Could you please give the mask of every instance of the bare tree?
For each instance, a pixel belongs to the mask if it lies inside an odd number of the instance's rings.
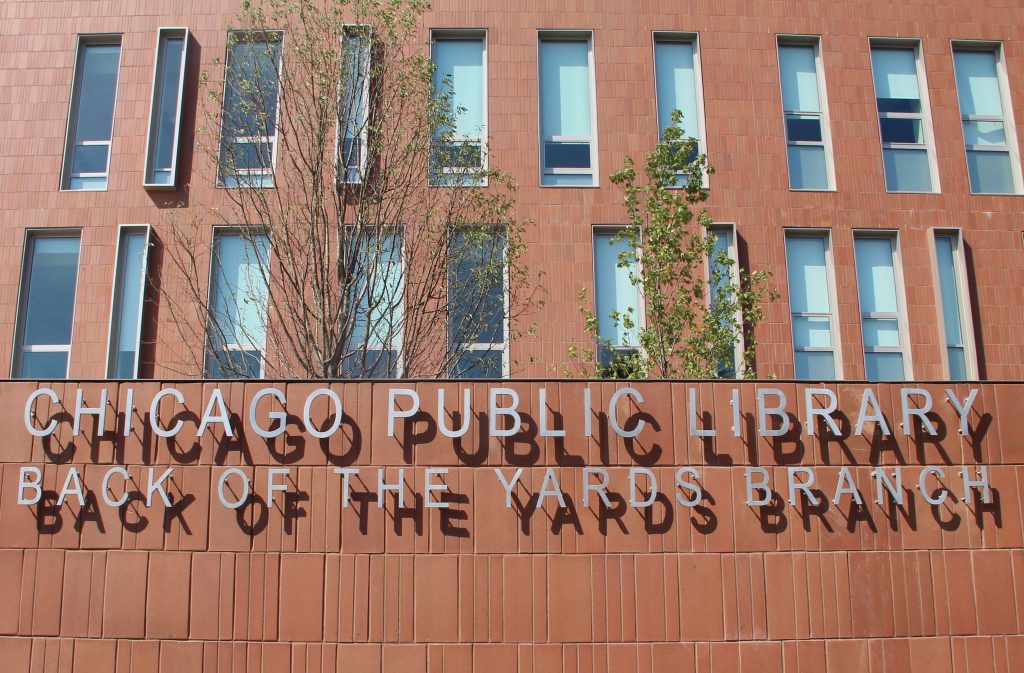
[[[181,282],[164,292],[164,301],[180,339],[206,345],[180,366],[212,377],[261,376],[288,377],[499,376],[509,368],[507,346],[533,304],[533,282],[523,262],[525,224],[514,219],[514,183],[487,165],[487,149],[480,134],[465,134],[464,109],[456,103],[450,80],[434,70],[427,48],[416,36],[427,3],[415,0],[380,3],[370,0],[260,0],[245,4],[229,37],[223,88],[203,76],[205,133],[215,141],[199,146],[215,165],[227,207],[200,208],[188,221],[173,214],[163,225],[170,263]],[[212,245],[208,245],[210,225],[219,225]]]

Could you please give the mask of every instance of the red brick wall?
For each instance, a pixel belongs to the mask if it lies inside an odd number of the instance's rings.
[[[183,671],[401,671],[769,672],[1020,671],[1024,661],[1024,528],[1021,509],[1024,463],[1017,417],[1024,398],[1020,384],[981,386],[964,435],[943,387],[928,384],[938,436],[902,432],[899,386],[873,386],[894,438],[880,441],[871,422],[862,437],[852,435],[863,394],[862,385],[838,384],[840,438],[832,438],[821,424],[807,433],[803,386],[776,384],[787,395],[794,431],[776,440],[757,436],[755,394],[769,384],[739,384],[743,436],[730,433],[732,384],[638,383],[644,403],[618,402],[623,428],[647,421],[632,443],[617,437],[609,425],[609,400],[617,384],[591,384],[593,437],[585,437],[584,382],[516,382],[526,427],[511,440],[485,439],[490,384],[472,384],[473,421],[464,443],[436,434],[438,383],[413,383],[425,412],[387,432],[391,383],[333,385],[345,408],[340,432],[320,444],[297,419],[315,383],[225,383],[219,387],[232,414],[233,440],[218,425],[196,441],[197,425],[216,386],[198,383],[135,384],[131,432],[124,438],[127,385],[82,383],[84,405],[97,406],[104,385],[111,399],[102,438],[93,417],[84,417],[80,436],[71,431],[78,382],[55,385],[61,404],[37,400],[35,425],[60,420],[51,438],[30,438],[21,414],[35,383],[2,383],[0,460],[0,660],[4,671]],[[152,507],[79,506],[73,495],[58,512],[17,504],[19,470],[40,466],[45,490],[59,492],[73,466],[98,499],[103,474],[114,464],[126,465],[136,489],[145,489],[149,469],[174,468],[167,489],[175,498],[170,515],[157,497]],[[608,468],[612,491],[628,496],[628,469],[647,465],[667,488],[678,465],[695,467],[704,496],[697,508],[674,505],[672,524],[664,526],[664,505],[656,505],[649,524],[635,507],[618,520],[581,501],[581,465]],[[816,510],[805,500],[766,509],[746,506],[744,469],[755,464],[771,469],[780,498],[786,499],[786,467],[809,466],[826,498],[832,498],[842,466],[850,466],[868,505],[855,512],[850,496]],[[268,470],[284,468],[292,505],[245,505],[241,517],[218,502],[217,483],[230,466],[244,469],[265,501]],[[290,418],[283,438],[260,440],[246,419],[252,395],[266,385],[286,393]],[[392,494],[380,510],[372,502],[343,509],[338,465],[360,469],[351,491],[376,493],[378,467],[392,483],[404,469],[409,511],[398,511]],[[412,505],[428,467],[446,467],[454,514]],[[161,386],[181,389],[185,408],[166,399],[158,411],[164,427],[183,419],[181,434],[167,441],[147,430],[149,402]],[[873,467],[904,473],[905,506],[874,505]],[[550,497],[532,513],[519,507],[540,492],[546,468],[552,467],[575,507],[575,517]],[[972,474],[986,465],[994,501],[964,503],[960,466]],[[923,465],[940,466],[947,476],[928,485],[953,494],[933,509],[915,487]],[[692,386],[699,411],[708,411],[719,434],[713,441],[690,436],[687,404]],[[540,388],[548,390],[548,427],[566,429],[564,441],[538,436]],[[518,465],[525,470],[510,510],[494,469],[510,478]],[[445,384],[447,428],[462,398],[459,384]],[[312,408],[311,419],[324,428],[330,412],[323,396]],[[278,407],[265,398],[256,411],[260,419]],[[121,479],[113,479],[109,497],[122,495]]]
[[[824,2],[813,0],[766,2],[653,0],[649,2],[583,1],[514,11],[501,2],[440,0],[424,20],[424,39],[428,28],[469,26],[488,28],[490,143],[493,166],[512,173],[521,186],[519,216],[536,221],[527,263],[543,275],[545,303],[537,336],[515,344],[512,354],[523,375],[544,376],[567,359],[568,344],[583,341],[576,296],[592,279],[591,225],[622,223],[621,195],[606,178],[629,154],[638,155],[653,144],[657,136],[651,38],[652,30],[699,32],[708,150],[714,167],[710,208],[714,220],[735,223],[752,267],[771,270],[784,299],[772,306],[758,334],[760,375],[791,376],[792,358],[783,246],[783,227],[829,227],[833,231],[842,351],[846,379],[864,376],[852,248],[853,229],[890,228],[900,232],[915,379],[943,378],[928,227],[961,227],[971,254],[977,335],[984,378],[1013,380],[1024,377],[1024,299],[1018,289],[1024,284],[1018,198],[970,195],[954,82],[950,41],[957,38],[1003,41],[1018,137],[1024,141],[1024,54],[1020,38],[1024,9],[1018,2],[974,2],[970,0]],[[0,326],[0,363],[9,363],[25,227],[82,227],[83,247],[71,372],[76,377],[103,376],[117,226],[137,222],[163,226],[163,205],[187,199],[190,207],[221,204],[208,160],[197,154],[187,175],[191,190],[172,195],[146,194],[141,185],[156,29],[161,26],[188,25],[200,47],[201,69],[217,78],[236,2],[168,2],[8,0],[0,5],[0,139]],[[540,189],[538,183],[536,31],[545,27],[594,30],[601,182],[600,189]],[[885,193],[867,40],[872,36],[921,38],[930,97],[941,193],[929,196]],[[58,188],[77,33],[123,32],[123,50],[116,106],[109,192],[60,194]],[[821,35],[838,187],[836,193],[801,193],[788,191],[775,36],[779,33]],[[176,346],[169,327],[162,321],[154,375],[167,377]]]

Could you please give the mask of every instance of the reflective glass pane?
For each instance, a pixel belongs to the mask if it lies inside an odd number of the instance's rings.
[[[575,142],[545,142],[545,168],[591,168],[591,158],[590,143],[586,142],[581,143]]]
[[[1006,146],[1006,137],[1005,128],[1003,122],[987,121],[963,121],[964,139],[966,145],[994,146]]]
[[[962,115],[1004,116],[997,72],[995,51],[954,50],[954,61],[959,103]]]
[[[814,115],[786,115],[787,140],[790,142],[822,142],[822,136],[821,117]]]
[[[245,350],[259,351],[265,344],[268,296],[269,292],[267,280],[269,247],[268,239],[262,235],[247,236],[224,233],[216,236],[213,260],[214,265],[211,304],[212,317],[209,338],[212,344],[219,344],[243,346]]]
[[[159,49],[153,109],[150,132],[151,136],[150,161],[153,170],[161,169],[170,170],[173,161],[175,137],[178,123],[178,107],[182,84],[182,65],[185,43],[183,36],[164,36]],[[155,182],[153,173],[149,181]]]
[[[79,83],[75,107],[76,122],[74,140],[78,142],[100,140],[107,141],[111,140],[120,51],[120,44],[103,45],[95,44],[85,44],[79,54]]]
[[[865,353],[866,378],[871,381],[900,381],[905,379],[903,354],[899,353]]]
[[[445,89],[450,96],[449,100],[451,105],[450,114],[455,120],[454,134],[463,135],[476,135],[481,133],[484,124],[483,67],[484,44],[482,39],[442,39],[435,41],[433,48],[433,58],[436,68],[434,74],[434,83],[435,91]]]
[[[937,235],[935,240],[936,246],[936,258],[943,317],[945,338],[947,345],[962,345],[963,341],[961,326],[961,306],[956,276],[955,238],[950,235]]]
[[[145,281],[145,267],[147,234],[142,231],[124,231],[119,243],[117,275],[115,281],[114,309],[111,327],[111,371],[107,375],[119,378],[134,378],[136,374],[134,370],[134,361],[139,342],[139,330],[142,308],[142,294]],[[122,368],[120,359],[130,357],[131,365],[126,369]]]
[[[22,346],[71,344],[72,323],[76,292],[80,240],[78,236],[39,236],[31,239],[29,257],[27,261],[27,285],[24,298],[22,324]]]
[[[924,144],[924,139],[921,119],[907,118],[880,118],[881,139],[883,143],[903,143]]]
[[[544,174],[542,177],[542,184],[550,186],[594,186],[594,179],[592,175],[588,173],[578,174]]]
[[[68,188],[71,190],[103,190],[107,188],[108,180],[107,176],[97,176],[93,177],[70,177]]]
[[[784,45],[779,47],[780,74],[784,109],[788,111],[815,112],[821,111],[818,93],[817,73],[815,59],[815,47],[811,45]]]
[[[898,321],[893,319],[883,319],[865,318],[863,321],[863,338],[865,347],[899,347],[901,342],[900,338]]]
[[[829,286],[826,267],[825,238],[820,236],[786,236],[787,274],[790,296],[791,311],[795,313],[830,313]]]
[[[799,348],[832,348],[830,319],[826,317],[815,317],[793,316],[793,329],[794,347]]]
[[[791,145],[788,148],[790,184],[791,189],[824,190],[829,189],[825,148],[821,146]]]
[[[591,136],[591,100],[589,58],[589,42],[584,40],[563,41],[557,40],[541,40],[540,45],[541,133],[543,137],[561,136]]]
[[[106,174],[109,145],[105,144],[99,145],[79,145],[74,147],[71,172],[74,174],[93,173]]]
[[[871,52],[874,82],[879,112],[921,112],[915,48],[894,48],[872,47]]]
[[[460,235],[453,241],[448,271],[449,343],[453,345],[462,345],[474,343],[504,343],[505,303],[504,291],[505,257],[505,238],[500,235],[483,235],[478,231],[470,235]]]
[[[466,141],[437,145],[435,150],[439,153],[438,161],[440,166],[455,168],[482,168],[482,149],[480,143],[475,141]]]
[[[206,376],[212,379],[254,378],[260,377],[260,351],[251,349],[233,350],[208,351],[207,355]]]
[[[353,293],[352,302],[356,310],[350,339],[351,346],[366,344],[391,346],[400,343],[404,317],[403,310],[403,277],[402,238],[398,232],[388,234],[368,235],[354,243],[359,246],[358,266],[355,272],[359,279],[352,289]]]
[[[875,313],[897,313],[898,309],[894,264],[894,239],[887,237],[855,237],[855,253],[859,299],[862,314]]]
[[[688,41],[679,41],[657,40],[654,47],[655,51],[656,86],[659,126],[661,132],[670,125],[673,110],[677,109],[683,114],[682,127],[685,136],[699,138],[699,123],[697,105],[694,59],[694,44]]]
[[[20,378],[47,380],[63,379],[67,377],[68,361],[69,354],[65,352],[24,352],[21,358]]]
[[[452,378],[479,378],[496,379],[502,377],[502,352],[498,350],[467,350],[460,355],[453,367]]]
[[[368,86],[370,74],[370,37],[357,33],[348,33],[342,37],[342,84],[340,88],[339,109],[339,126],[343,131],[342,136],[347,139],[360,137],[367,131],[368,107]]]
[[[949,366],[949,372],[950,380],[968,380],[968,375],[966,361],[965,351],[963,347],[947,347],[947,358]]]
[[[224,99],[224,135],[228,137],[255,136],[275,136],[278,98],[278,66],[280,59],[280,44],[277,40],[264,41],[242,34],[232,34],[232,43],[229,51]]]
[[[932,192],[932,186],[927,149],[884,148],[883,155],[887,191],[895,192]]]
[[[399,360],[398,351],[389,349],[360,349],[347,355],[343,361],[341,376],[345,378],[372,379],[384,379],[397,377]]]
[[[968,150],[967,155],[969,173],[972,192],[979,193],[1004,194],[1011,194],[1015,192],[1012,177],[1009,152],[978,151]]]
[[[796,351],[795,356],[795,375],[797,379],[812,380],[835,380],[835,360],[834,353],[830,351]]]
[[[637,310],[638,297],[637,289],[630,280],[630,275],[634,268],[632,264],[620,266],[620,255],[629,249],[626,241],[613,239],[614,232],[596,231],[594,235],[594,265],[596,304],[600,338],[614,345],[635,345],[634,330],[625,327],[623,319],[631,309],[630,318],[635,324],[638,319]],[[612,316],[616,312],[620,317],[617,322]]]

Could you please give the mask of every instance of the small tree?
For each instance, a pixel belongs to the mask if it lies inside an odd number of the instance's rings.
[[[165,284],[164,301],[184,343],[205,343],[202,352],[188,352],[179,366],[185,373],[205,372],[207,376],[343,377],[501,375],[502,347],[531,303],[531,287],[523,261],[525,224],[514,219],[514,186],[507,176],[485,166],[486,146],[455,134],[463,110],[454,104],[449,81],[436,77],[427,48],[417,37],[428,4],[420,0],[246,0],[230,35],[223,87],[204,76],[205,106],[199,148],[217,169],[216,180],[227,206],[201,208],[193,218],[170,217],[162,228],[177,283]],[[211,225],[231,225],[225,232],[239,250],[230,258],[209,243]]]
[[[754,328],[763,318],[763,303],[774,300],[778,294],[766,284],[771,274],[764,271],[734,272],[738,262],[716,243],[712,220],[704,208],[695,213],[693,207],[709,198],[704,176],[713,173],[706,156],[698,153],[697,139],[683,136],[681,113],[677,110],[662,140],[648,156],[644,168],[645,184],[639,185],[633,159],[627,156],[624,168],[610,177],[612,182],[623,187],[628,223],[611,238],[611,243],[622,243],[616,266],[628,270],[629,281],[637,290],[640,307],[608,314],[607,321],[619,331],[623,342],[615,344],[601,335],[601,318],[587,304],[580,307],[587,333],[595,339],[596,348],[570,347],[570,356],[582,373],[604,378],[725,378],[754,376],[755,349]],[[581,301],[588,300],[585,289],[580,294]],[[737,344],[744,345],[737,359]]]

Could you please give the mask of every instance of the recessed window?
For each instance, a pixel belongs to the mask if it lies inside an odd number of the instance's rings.
[[[210,298],[208,308],[206,378],[257,378],[262,375],[265,353],[269,291],[269,241],[266,235],[247,231],[217,230],[215,234],[211,268]]]
[[[357,185],[363,181],[368,159],[371,38],[368,26],[351,26],[346,28],[341,38],[341,82],[339,104],[339,114],[338,181]]]
[[[121,47],[121,36],[110,36],[80,36],[79,40],[64,159],[62,190],[107,190],[114,113]]]
[[[597,154],[592,42],[590,32],[577,33],[541,33],[539,46],[540,74],[541,140],[542,186],[597,186]]]
[[[638,331],[640,324],[638,291],[631,278],[636,273],[636,267],[632,262],[620,265],[620,261],[629,250],[627,241],[616,238],[617,229],[597,228],[593,233],[595,298],[598,327],[598,360],[602,367],[610,367],[617,356],[625,356],[637,352],[639,346]]]
[[[899,271],[895,236],[885,235],[857,235],[854,240],[859,304],[860,304],[866,379],[873,381],[896,381],[909,379],[909,368],[906,355],[906,337],[905,312],[899,286]]]
[[[138,376],[141,332],[145,297],[149,235],[149,226],[121,226],[116,259],[111,315],[107,373],[108,378],[133,379]]]
[[[404,325],[403,302],[403,239],[400,231],[394,230],[377,234],[363,234],[350,242],[356,252],[352,255],[355,265],[351,276],[357,280],[350,287],[350,306],[348,347],[342,369],[342,375],[349,378],[371,379],[394,378],[401,374],[400,350]]]
[[[711,305],[720,300],[736,301],[736,296],[727,297],[722,295],[729,286],[738,287],[740,281],[735,226],[731,224],[717,224],[712,227],[710,233],[714,240],[714,247],[712,255],[708,261],[708,274]],[[743,360],[743,334],[734,332],[735,347],[731,358],[718,362],[717,371],[719,378],[736,378]],[[738,312],[731,318],[737,325],[741,325],[742,316]],[[729,329],[733,331],[733,326],[729,324]]]
[[[696,36],[691,34],[659,33],[654,34],[654,50],[659,133],[659,138],[663,139],[665,130],[672,124],[672,114],[676,109],[682,113],[681,129],[685,137],[697,139],[697,149],[688,159],[694,159],[697,153],[705,153],[699,62]]]
[[[80,233],[29,232],[23,266],[13,371],[14,378],[47,379],[67,379],[68,373],[76,293],[80,243]]]
[[[887,190],[891,192],[935,192],[938,184],[932,147],[930,120],[927,107],[926,91],[921,73],[920,52],[918,43],[895,42],[871,43],[871,57]]]
[[[834,380],[839,374],[837,325],[835,313],[834,287],[829,236],[825,233],[788,232],[786,236],[786,259],[794,350],[795,377],[799,379],[818,380]]]
[[[158,35],[147,146],[144,187],[151,189],[174,189],[176,185],[176,174],[187,49],[189,34],[186,28],[161,28]]]
[[[935,242],[939,300],[938,305],[946,351],[947,372],[950,380],[966,380],[977,377],[973,344],[973,332],[969,302],[967,298],[965,264],[960,232],[956,230],[935,230]]]
[[[830,148],[831,142],[824,92],[824,81],[819,38],[783,38],[779,37],[778,53],[787,149],[790,188],[796,190],[834,190],[834,172]]]
[[[435,67],[433,78],[434,89],[447,109],[447,116],[455,125],[439,128],[435,135],[432,177],[435,184],[454,185],[482,185],[487,181],[481,174],[486,167],[487,120],[486,43],[484,33],[477,31],[465,32],[433,31],[432,56]]]
[[[506,239],[498,232],[471,231],[454,236],[450,246],[451,261],[448,267],[448,337],[450,349],[456,354],[451,367],[452,378],[500,378],[508,374],[507,355],[508,335],[506,293]]]
[[[261,32],[233,32],[229,34],[222,116],[222,133],[219,164],[219,185],[226,187],[273,187],[278,141],[279,78],[281,61],[281,33]]]
[[[959,46],[953,50],[956,80],[971,190],[974,193],[997,194],[1021,193],[1021,178],[1014,126],[1009,118],[1009,106],[1004,103],[1008,96],[1000,49]]]

